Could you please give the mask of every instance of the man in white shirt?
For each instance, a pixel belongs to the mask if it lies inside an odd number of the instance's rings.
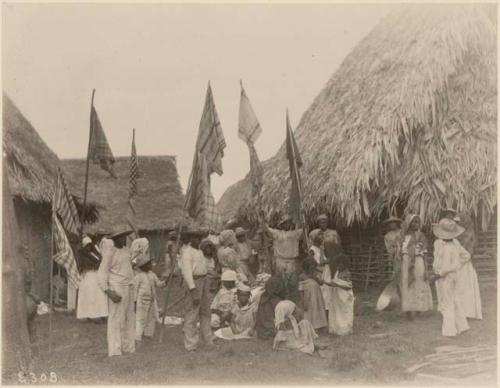
[[[103,258],[98,271],[98,282],[99,286],[107,295],[110,301],[108,304],[109,309],[107,327],[108,356],[122,355],[122,352],[131,353],[135,353],[135,324],[134,301],[134,273],[131,262],[131,254],[130,250],[126,245],[126,238],[132,231],[117,233],[109,237],[114,242],[114,248],[103,250]]]
[[[200,233],[193,233],[189,239],[189,243],[182,250],[179,264],[185,283],[189,290],[189,295],[186,302],[187,311],[184,318],[184,345],[186,350],[194,352],[197,348],[199,340],[199,335],[196,323],[200,322],[201,337],[207,346],[213,346],[213,336],[211,331],[210,284],[207,277],[208,269],[208,261],[199,248],[201,237]]]

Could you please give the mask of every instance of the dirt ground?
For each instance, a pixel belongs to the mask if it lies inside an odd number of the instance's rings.
[[[134,354],[108,358],[106,352],[106,325],[78,321],[69,313],[56,313],[54,317],[54,350],[48,354],[48,315],[39,317],[40,355],[36,361],[36,374],[56,372],[59,384],[241,384],[249,385],[270,384],[346,385],[357,384],[412,384],[413,376],[405,373],[406,368],[418,363],[438,345],[456,345],[465,346],[483,344],[496,345],[497,299],[496,285],[482,287],[483,321],[470,321],[471,330],[454,339],[441,337],[441,317],[437,311],[430,312],[413,321],[407,321],[399,311],[377,312],[373,309],[378,292],[360,293],[356,294],[354,335],[342,337],[323,336],[322,340],[330,343],[326,359],[316,352],[311,356],[293,351],[272,352],[272,341],[252,340],[227,341],[217,340],[215,349],[210,350],[200,347],[197,352],[189,353],[184,350],[182,331],[180,326],[165,328],[165,341],[160,345],[158,338],[144,343],[143,347]],[[17,377],[4,376],[3,383],[17,383]],[[175,294],[171,300],[176,300]]]

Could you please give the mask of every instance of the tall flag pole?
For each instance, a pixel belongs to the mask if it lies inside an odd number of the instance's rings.
[[[90,121],[89,137],[86,167],[84,194],[83,215],[82,220],[85,221],[88,188],[89,168],[91,159],[94,164],[99,164],[101,168],[109,173],[112,177],[116,179],[113,167],[115,160],[95,108],[94,103],[95,89],[93,89],[91,98]],[[83,233],[83,226],[84,222],[81,223],[81,236]]]
[[[291,186],[289,202],[289,214],[295,224],[299,224],[302,226],[305,236],[305,241],[308,242],[307,223],[306,225],[305,217],[302,205],[302,185],[300,171],[303,163],[298,149],[290,123],[288,110],[287,108],[286,115],[286,155],[289,162],[290,175],[291,179]]]
[[[202,225],[217,232],[221,224],[220,214],[216,211],[215,202],[210,190],[210,175],[214,172],[220,175],[223,175],[222,166],[223,151],[226,145],[222,130],[213,99],[211,87],[209,82],[203,111],[200,123],[194,156],[192,168],[189,179],[186,195],[183,213],[183,218],[187,214]],[[163,343],[165,325],[165,320],[170,292],[171,287],[169,287],[174,271],[172,270],[166,282],[167,286],[166,288],[162,311],[162,323],[158,342]],[[175,252],[179,252],[178,251],[183,225],[182,221],[178,228]]]
[[[138,175],[138,162],[136,150],[135,139],[135,127],[133,131],[130,164],[129,189],[128,202],[128,207],[127,222],[130,227],[135,235],[134,239],[139,237],[138,231],[135,220],[136,212],[134,202],[135,202],[135,198],[138,192],[138,187],[137,183]]]
[[[254,145],[258,138],[262,134],[262,129],[260,124],[245,91],[241,79],[240,81],[241,92],[240,99],[239,115],[238,136],[248,145],[250,160],[250,179],[252,187],[252,195],[257,198],[257,204],[259,216],[258,218],[263,224],[266,221],[260,217],[262,210],[261,192],[263,185],[263,170]],[[262,233],[262,242],[266,255],[265,260],[266,266],[266,270],[269,271],[271,267],[271,257],[267,251],[267,237],[265,233]],[[265,227],[261,224],[262,230]]]
[[[223,174],[222,165],[222,160],[226,144],[214,102],[211,87],[209,82],[206,97],[205,104],[200,123],[193,164],[190,181],[186,196],[186,209],[189,216],[196,220],[202,225],[214,231],[219,231],[221,224],[220,215],[215,206],[215,202],[210,190],[210,177],[212,173]]]

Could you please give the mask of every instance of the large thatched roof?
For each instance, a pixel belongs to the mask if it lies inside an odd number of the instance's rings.
[[[183,215],[184,197],[179,180],[174,156],[138,156],[139,175],[138,182],[138,193],[135,204],[136,214],[136,225],[141,231],[174,229],[182,219]],[[111,178],[109,174],[97,165],[90,165],[88,198],[102,205],[98,222],[89,227],[88,231],[101,233],[117,231],[127,227],[126,221],[129,181],[130,157],[117,157],[114,167],[117,179]],[[86,163],[85,159],[71,159],[62,161],[63,168],[69,176],[78,182],[78,192],[83,193]],[[188,221],[188,226],[193,224]]]
[[[460,211],[471,212],[487,224],[496,204],[496,167],[497,85],[496,75],[497,37],[496,5],[404,5],[381,21],[349,54],[303,116],[295,133],[304,164],[302,171],[305,206],[308,212],[329,211],[340,223],[348,225],[376,218],[396,206],[418,213],[427,222],[438,216],[438,209],[446,205],[456,206]],[[285,210],[289,188],[289,175],[284,146],[266,164],[263,200],[268,210]],[[240,182],[228,190],[248,195]],[[241,205],[249,197],[239,199]],[[229,207],[221,201],[220,208]]]
[[[12,195],[21,200],[44,204],[51,204],[57,170],[60,162],[57,156],[46,144],[34,128],[4,92],[3,97],[3,149],[7,159],[9,183]],[[95,204],[89,202],[89,210],[87,214],[87,221],[96,221],[97,212]],[[68,185],[74,195],[74,182],[66,177]],[[79,211],[81,211],[80,200],[77,196],[74,197]]]

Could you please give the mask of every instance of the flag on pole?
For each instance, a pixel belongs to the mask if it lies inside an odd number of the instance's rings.
[[[260,193],[263,183],[263,170],[255,148],[254,144],[262,132],[262,129],[241,82],[240,80],[241,90],[241,94],[239,112],[239,118],[238,135],[247,145],[249,149],[250,159],[250,178],[252,186],[252,193],[254,196]]]
[[[63,228],[57,217],[54,213],[53,221],[55,226],[54,230],[54,234],[53,238],[55,243],[55,252],[53,259],[56,263],[62,266],[66,269],[68,276],[68,281],[72,283],[75,288],[78,288],[81,279],[77,267],[76,261],[70,244]]]
[[[286,118],[286,155],[289,162],[290,175],[291,179],[291,188],[289,202],[289,215],[296,224],[302,224],[301,208],[302,192],[302,186],[301,182],[300,169],[302,165],[302,161],[290,124],[288,111],[287,109]]]
[[[61,216],[62,224],[67,231],[77,236],[78,236],[81,225],[77,210],[71,194],[68,189],[61,170],[58,166],[57,173],[57,180],[53,198],[54,212]]]
[[[220,227],[220,215],[216,209],[215,202],[210,189],[210,175],[214,172],[220,175],[223,173],[222,166],[223,151],[226,145],[222,130],[213,99],[211,88],[209,84],[199,129],[191,175],[186,196],[186,209],[188,214],[202,225],[217,232]]]
[[[128,205],[127,214],[127,222],[130,227],[133,231],[135,235],[135,239],[139,237],[138,232],[136,225],[135,218],[136,214],[134,202],[135,202],[135,198],[138,192],[137,180],[138,178],[138,163],[135,142],[135,129],[133,129],[133,133],[131,153],[130,164],[129,189]]]
[[[100,164],[101,168],[109,173],[112,177],[116,178],[113,167],[115,162],[115,160],[103,129],[97,113],[93,105],[91,107],[91,121],[90,138],[89,153],[88,157],[96,164]]]

